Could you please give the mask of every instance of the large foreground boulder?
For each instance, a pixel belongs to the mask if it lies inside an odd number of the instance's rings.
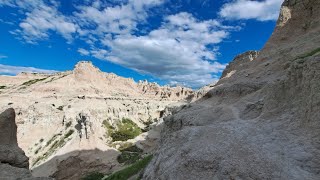
[[[313,180],[320,179],[320,35],[320,0],[285,0],[281,9],[281,14],[276,28],[272,36],[266,45],[259,53],[249,52],[237,57],[228,67],[223,74],[222,78],[208,93],[205,98],[191,104],[177,113],[165,119],[159,149],[144,173],[143,179],[159,179],[163,180],[198,179],[218,180],[222,179],[239,180],[264,179],[299,180]]]
[[[17,126],[15,122],[15,113],[14,109],[10,108],[0,114],[0,162],[2,163],[6,163],[12,166],[22,168],[29,168],[29,161],[28,163],[29,158],[25,155],[24,151],[20,148],[19,147],[17,143]]]
[[[15,122],[15,110],[11,108],[6,110],[0,114],[0,179],[8,180],[27,179],[52,179],[50,178],[33,178],[29,169],[29,161],[28,163],[29,158],[25,155],[24,151],[18,146],[17,139],[17,126]]]

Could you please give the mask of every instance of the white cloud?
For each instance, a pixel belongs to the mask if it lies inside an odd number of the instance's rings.
[[[82,48],[79,48],[78,51],[81,55],[86,56],[90,54],[90,52]]]
[[[233,20],[244,19],[255,19],[260,21],[277,20],[279,13],[280,7],[283,1],[284,0],[265,0],[261,1],[253,0],[235,0],[233,1],[225,4],[220,11],[219,14],[222,17]]]
[[[130,0],[125,4],[114,6],[110,6],[104,7],[103,3],[97,1],[93,3],[89,6],[78,6],[80,12],[75,13],[75,15],[79,21],[79,25],[81,26],[82,30],[79,35],[88,35],[89,33],[97,35],[104,35],[105,33],[126,34],[131,32],[136,29],[137,24],[145,21],[146,17],[148,16],[147,11],[150,8],[162,4],[165,0]]]
[[[152,31],[146,36],[123,35],[119,35],[112,39],[108,38],[103,40],[111,50],[109,51],[99,48],[91,50],[91,55],[99,59],[104,59],[124,66],[145,74],[150,74],[154,76],[168,81],[172,84],[185,84],[194,87],[199,87],[210,83],[217,79],[212,74],[221,72],[226,66],[215,61],[217,52],[216,48],[209,48],[209,45],[214,47],[218,43],[227,38],[229,33],[226,29],[230,29],[230,27],[226,27],[214,20],[201,21],[194,18],[191,14],[184,12],[166,17],[162,26]]]
[[[51,70],[37,69],[39,68],[29,67],[13,66],[0,64],[0,74],[6,74],[15,75],[22,72],[28,72],[45,73],[54,73],[58,71]]]
[[[31,43],[35,43],[40,40],[47,39],[51,32],[55,32],[63,36],[68,42],[72,42],[72,34],[76,32],[77,28],[78,28],[76,24],[72,22],[72,20],[64,15],[58,11],[58,3],[54,1],[46,1],[46,3],[41,0],[23,0],[25,1],[17,0],[0,0],[0,6],[8,6],[20,9],[22,13],[27,17],[21,21],[19,25],[20,29],[10,32],[16,35],[20,35],[26,42]]]
[[[184,12],[163,17],[160,27],[151,30],[144,35],[137,35],[139,24],[146,24],[150,13],[150,8],[162,5],[166,0],[134,0],[122,1],[117,5],[112,5],[104,3],[100,1],[89,2],[84,5],[78,6],[76,11],[67,16],[58,11],[58,5],[51,0],[45,3],[53,3],[50,5],[46,4],[42,1],[30,0],[22,1],[29,3],[22,4],[17,1],[12,0],[10,6],[24,8],[26,17],[20,24],[20,29],[14,32],[15,35],[21,35],[27,42],[32,43],[48,38],[53,31],[61,35],[70,42],[74,38],[78,38],[88,45],[88,49],[79,48],[77,51],[82,55],[87,56],[92,56],[102,60],[106,60],[129,68],[144,74],[148,74],[167,81],[171,84],[184,84],[196,88],[213,82],[217,80],[216,74],[221,72],[225,68],[225,64],[222,64],[216,61],[216,57],[219,53],[218,43],[229,37],[230,31],[240,30],[240,27],[225,26],[220,22],[214,19],[204,20],[196,19],[192,14]]]

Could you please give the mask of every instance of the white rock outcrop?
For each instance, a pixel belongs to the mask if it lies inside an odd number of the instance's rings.
[[[30,159],[30,165],[35,176],[50,176],[59,179],[78,179],[90,172],[97,171],[109,173],[122,167],[116,159],[120,152],[113,143],[104,122],[114,127],[124,118],[129,118],[142,129],[156,120],[160,120],[167,105],[190,101],[194,93],[191,89],[183,87],[176,87],[160,86],[156,83],[144,82],[136,83],[133,79],[125,78],[109,73],[102,72],[89,61],[81,61],[75,66],[74,70],[52,74],[21,73],[17,76],[10,77],[6,76],[0,76],[0,85],[5,88],[0,89],[0,110],[12,107],[16,110],[16,119],[18,127],[18,143]],[[135,139],[128,140],[133,144],[137,143],[148,152],[154,149],[157,143],[159,132],[145,133]],[[73,162],[80,164],[78,168],[69,169],[65,168]],[[84,114],[81,118],[78,114]]]

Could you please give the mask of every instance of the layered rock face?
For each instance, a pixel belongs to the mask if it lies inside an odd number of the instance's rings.
[[[122,119],[129,119],[140,128],[144,129],[152,123],[161,119],[166,107],[176,104],[186,103],[194,93],[191,89],[180,87],[159,86],[158,84],[144,81],[137,83],[132,79],[120,77],[114,74],[102,72],[90,62],[82,61],[75,66],[74,70],[52,74],[44,74],[22,73],[15,77],[0,76],[0,85],[5,88],[0,89],[0,110],[12,107],[16,110],[18,130],[18,140],[21,147],[30,158],[30,166],[33,170],[33,174],[37,176],[51,176],[60,179],[78,179],[90,172],[97,171],[108,173],[123,167],[116,159],[120,153],[118,148],[125,144],[136,144],[149,153],[156,147],[160,128],[157,132],[144,132],[136,138],[115,143],[111,136],[111,131],[117,131]],[[78,168],[66,169],[71,163],[78,164]]]
[[[217,84],[212,87],[205,97],[180,110],[175,114],[165,118],[160,144],[156,154],[144,173],[143,179],[285,179],[289,180],[312,179],[320,179],[320,58],[320,0],[286,0],[283,4],[277,26],[272,36],[265,46],[259,53],[251,51],[237,57],[230,64]]]
[[[0,179],[12,180],[19,179],[37,179],[32,177],[31,172],[28,170],[29,166],[29,161],[28,163],[29,158],[25,155],[24,151],[18,146],[17,139],[17,127],[15,123],[15,112],[12,108],[8,109],[0,114]],[[41,179],[47,179],[46,177]]]

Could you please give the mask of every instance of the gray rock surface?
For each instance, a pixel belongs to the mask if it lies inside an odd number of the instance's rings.
[[[15,123],[15,113],[14,109],[10,108],[0,114],[0,162],[2,163],[6,163],[12,166],[23,168],[29,168],[29,161],[28,163],[29,158],[25,155],[24,151],[20,148],[19,147],[17,143],[17,127]]]
[[[15,121],[15,110],[11,108],[6,110],[0,114],[0,180],[16,180],[21,179],[28,180],[36,180],[34,179],[42,180],[47,180],[52,179],[44,177],[42,178],[34,178],[29,170],[29,165],[28,161],[29,159],[21,148],[19,148],[17,141],[17,127]]]
[[[219,82],[209,91],[205,97],[180,110],[175,114],[165,118],[159,149],[145,171],[142,179],[175,179],[215,179],[252,179],[311,180],[320,179],[320,61],[320,0],[286,0],[283,4],[277,26],[272,36],[256,58],[252,58],[252,51],[237,57],[228,67]]]

